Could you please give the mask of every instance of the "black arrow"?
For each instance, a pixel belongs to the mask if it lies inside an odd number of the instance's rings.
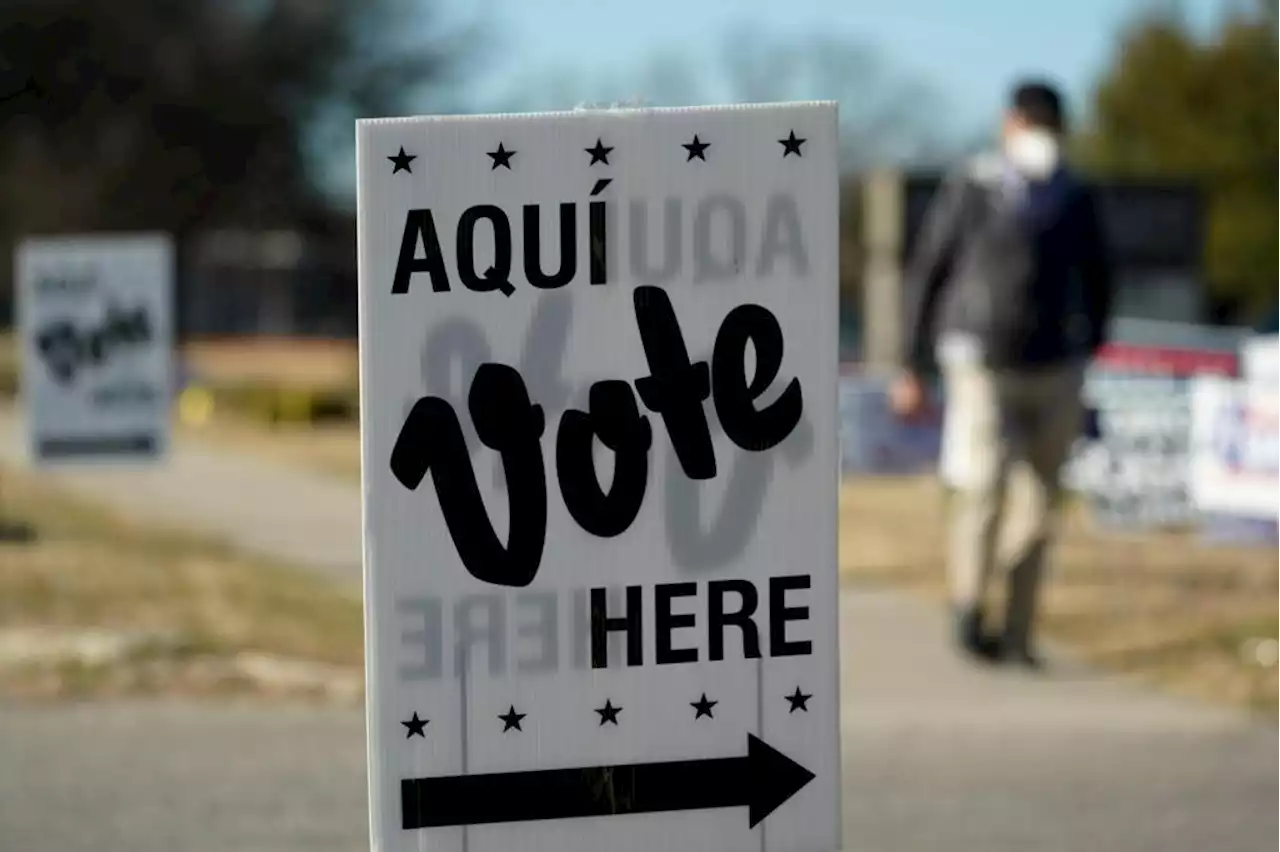
[[[816,775],[749,733],[747,755],[738,757],[439,777],[402,780],[403,828],[408,829],[735,807],[747,807],[752,828],[812,780]]]

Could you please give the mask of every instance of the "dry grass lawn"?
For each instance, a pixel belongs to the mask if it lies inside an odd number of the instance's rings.
[[[186,693],[323,694],[358,689],[362,656],[362,616],[359,601],[347,591],[311,574],[241,557],[215,542],[130,524],[93,505],[74,500],[29,472],[0,468],[0,655],[0,692],[19,697],[46,698],[117,693],[181,692]]]
[[[260,381],[290,387],[319,387],[346,386],[356,381],[358,370],[357,348],[354,341],[316,339],[255,337],[238,339],[190,340],[181,345],[181,357],[191,370],[209,381],[229,383]]]
[[[177,440],[201,442],[242,452],[356,483],[360,481],[360,460],[358,428],[351,424],[311,426],[296,424],[263,425],[232,416],[220,416],[216,414],[208,421],[199,425],[180,424],[176,431]]]

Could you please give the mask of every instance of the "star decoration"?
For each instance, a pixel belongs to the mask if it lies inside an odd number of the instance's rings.
[[[784,696],[791,706],[790,707],[789,713],[793,713],[798,709],[808,712],[807,701],[812,698],[812,694],[803,694],[798,686],[792,695]]]
[[[609,153],[614,149],[612,146],[604,146],[601,139],[598,137],[594,147],[583,149],[592,156],[589,165],[592,166],[599,162],[609,166],[608,157]]]
[[[706,161],[705,150],[710,147],[710,143],[701,142],[696,133],[691,143],[683,143],[682,146],[688,151],[687,162],[692,161],[695,157],[705,162]]]
[[[416,735],[425,738],[425,727],[429,722],[429,720],[420,719],[415,711],[410,721],[402,721],[401,724],[407,728],[406,738],[411,738]]]
[[[386,158],[393,163],[393,174],[404,171],[412,174],[410,163],[417,157],[406,153],[402,145],[397,153]]]
[[[487,156],[492,157],[493,163],[490,170],[495,170],[500,166],[504,167],[511,171],[510,159],[518,152],[513,150],[509,151],[505,149],[501,142],[495,152],[487,152]]]
[[[521,720],[527,716],[527,714],[517,713],[512,705],[506,714],[502,714],[497,717],[504,723],[503,733],[513,729],[518,731],[522,731]]]
[[[623,708],[613,706],[608,698],[604,707],[595,709],[601,718],[600,723],[601,727],[607,722],[611,723],[616,726],[618,725],[617,716]]]
[[[801,147],[807,140],[803,138],[798,138],[793,130],[791,130],[787,139],[778,140],[779,144],[784,146],[783,158],[793,153],[798,157],[802,157]]]
[[[710,718],[715,718],[711,710],[719,701],[709,701],[704,692],[698,701],[689,703],[694,707],[696,711],[695,720],[704,716]]]

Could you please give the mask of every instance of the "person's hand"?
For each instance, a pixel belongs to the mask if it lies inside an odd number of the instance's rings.
[[[891,409],[896,416],[903,419],[909,419],[918,415],[924,409],[924,393],[922,385],[919,379],[914,373],[904,372],[895,377],[891,382],[888,390]]]

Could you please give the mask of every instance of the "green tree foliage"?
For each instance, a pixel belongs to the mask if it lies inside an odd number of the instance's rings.
[[[1277,24],[1275,0],[1263,0],[1248,11],[1229,15],[1212,35],[1198,38],[1176,13],[1164,9],[1140,18],[1122,35],[1114,62],[1096,88],[1090,125],[1080,145],[1085,161],[1109,176],[1194,180],[1205,192],[1209,216],[1205,262],[1212,296],[1251,313],[1275,304],[1277,289],[1277,95]]]
[[[326,125],[343,127],[339,144],[351,145],[351,117],[395,113],[411,96],[420,100],[451,66],[454,45],[443,45],[423,0],[0,0],[0,95],[13,94],[0,107],[0,239],[35,230],[159,228],[175,231],[206,224],[265,226],[293,223],[302,212],[324,206],[311,175],[310,143]]]

